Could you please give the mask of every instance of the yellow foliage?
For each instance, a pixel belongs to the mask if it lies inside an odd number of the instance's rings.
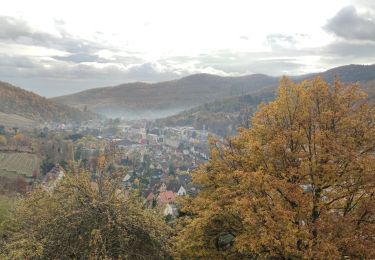
[[[325,259],[354,258],[375,258],[375,199],[375,109],[367,101],[365,95],[356,84],[344,85],[337,80],[332,87],[319,78],[296,84],[284,77],[280,82],[276,100],[266,105],[262,105],[252,120],[252,129],[239,129],[239,135],[229,140],[225,146],[212,142],[213,146],[211,160],[194,174],[193,179],[202,189],[198,196],[185,202],[182,211],[184,216],[179,223],[180,231],[176,239],[176,258],[202,258],[206,257],[227,258],[278,258],[282,259],[301,258]]]
[[[7,140],[5,136],[1,135],[0,136],[0,145],[7,145]]]
[[[19,205],[8,222],[4,224],[4,232],[1,232],[0,243],[0,259],[167,259],[169,254],[169,243],[168,238],[170,229],[156,212],[144,209],[138,198],[132,195],[126,197],[123,189],[121,191],[121,178],[114,176],[108,176],[102,175],[103,181],[94,185],[90,174],[81,173],[76,175],[67,174],[53,189],[45,189],[41,187],[33,191],[20,201]]]

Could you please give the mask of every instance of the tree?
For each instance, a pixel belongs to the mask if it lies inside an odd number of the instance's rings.
[[[329,259],[351,258],[370,259],[375,257],[375,118],[375,108],[367,102],[365,95],[356,84],[344,85],[337,80],[332,87],[319,78],[296,84],[284,77],[280,82],[276,100],[266,105],[262,105],[252,120],[252,129],[240,129],[239,135],[229,140],[226,146],[214,141],[210,162],[204,165],[194,174],[193,179],[203,190],[194,198],[187,198],[182,207],[180,225],[181,230],[176,239],[176,256],[184,258],[212,257],[223,258],[267,258],[290,259],[294,258]]]
[[[6,236],[6,227],[5,223],[10,220],[12,216],[12,212],[16,206],[17,200],[15,197],[9,197],[4,195],[0,195],[0,258],[1,256],[2,238]]]
[[[3,146],[7,145],[7,140],[5,136],[1,135],[0,136],[0,145],[4,145]]]
[[[17,134],[13,136],[11,141],[16,145],[19,146],[23,146],[30,145],[31,143],[29,139],[30,138],[28,138],[22,134],[20,133]]]
[[[175,175],[176,173],[176,167],[172,160],[170,162],[169,160],[168,171],[169,175]]]
[[[47,174],[50,170],[52,170],[55,165],[55,163],[53,159],[50,155],[47,155],[42,161],[41,165],[40,166],[41,172],[43,175]]]
[[[168,257],[168,235],[169,229],[153,210],[144,210],[138,198],[130,196],[128,199],[120,188],[120,175],[102,176],[98,182],[92,182],[88,174],[82,173],[77,176],[68,175],[58,183],[52,191],[40,188],[33,192],[21,202],[14,215],[14,220],[8,223],[10,227],[2,247],[0,247],[0,258],[13,259],[160,259]]]
[[[0,135],[6,135],[7,133],[7,132],[4,125],[0,125]]]

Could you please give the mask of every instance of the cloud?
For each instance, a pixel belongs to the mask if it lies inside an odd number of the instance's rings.
[[[96,62],[103,63],[110,62],[110,60],[105,59],[101,58],[96,55],[91,54],[87,53],[76,53],[74,54],[73,54],[65,56],[53,56],[51,57],[57,60],[66,61],[67,61],[75,63],[90,62]]]
[[[27,23],[28,22],[12,17],[4,16],[0,16],[0,39],[5,40],[14,40],[12,41],[24,40],[27,38],[32,39],[39,42],[40,41],[47,37],[47,38],[51,37],[47,34],[33,31]]]
[[[33,45],[56,49],[78,54],[95,52],[105,48],[114,48],[112,47],[103,45],[97,42],[89,41],[72,35],[66,32],[63,28],[63,21],[55,21],[55,23],[57,34],[54,34],[40,31],[33,28],[24,20],[13,17],[5,16],[0,16],[0,41],[10,43],[14,43],[28,45]]]
[[[321,50],[324,54],[335,57],[339,58],[340,57],[346,57],[357,58],[357,59],[361,58],[374,59],[375,57],[375,43],[373,42],[355,42],[341,41],[337,41],[321,48]]]
[[[352,0],[352,1],[356,7],[357,6],[363,7],[369,10],[375,11],[375,1],[371,0]]]
[[[338,36],[344,39],[353,40],[362,40],[375,41],[375,20],[367,13],[362,14],[358,14],[356,8],[353,6],[349,6],[340,10],[333,18],[329,19],[327,23],[324,27],[325,30]]]
[[[304,64],[303,59],[308,55],[312,55],[313,50],[303,50],[281,49],[277,51],[251,52],[237,52],[230,50],[223,50],[202,54],[196,57],[173,57],[172,61],[182,64],[191,64],[191,67],[196,68],[211,68],[217,72],[213,74],[217,74],[225,76],[237,76],[258,73],[271,75],[292,74],[304,73],[308,68],[309,64]]]
[[[282,49],[293,48],[294,46],[297,42],[297,40],[295,36],[282,34],[270,34],[266,36],[266,44],[271,47],[272,50],[278,50]]]
[[[359,14],[354,7],[345,7],[326,23],[325,30],[337,36],[329,45],[317,47],[308,47],[314,35],[306,35],[298,33],[271,33],[261,37],[242,30],[234,33],[239,49],[237,45],[203,49],[188,55],[184,52],[165,51],[161,48],[157,52],[151,49],[157,49],[157,43],[146,42],[144,47],[130,49],[132,36],[115,46],[110,44],[112,38],[107,32],[95,31],[90,39],[81,38],[81,35],[72,35],[66,30],[67,26],[63,20],[53,20],[54,30],[46,32],[34,28],[30,22],[14,17],[0,16],[0,80],[6,80],[48,96],[55,96],[88,88],[112,85],[135,81],[155,82],[174,79],[196,73],[208,73],[226,76],[236,76],[259,73],[277,76],[284,74],[294,75],[314,72],[349,63],[365,63],[375,58],[375,25],[371,17],[369,6],[372,1],[354,0],[368,6],[359,10],[367,10],[366,14]],[[252,51],[251,43],[258,40],[260,47],[256,51]],[[177,37],[173,34],[162,37]],[[187,56],[178,55],[182,53]]]

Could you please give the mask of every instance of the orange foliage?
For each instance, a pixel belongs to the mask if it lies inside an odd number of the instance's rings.
[[[252,129],[241,129],[239,135],[231,139],[225,147],[217,145],[213,148],[210,162],[200,168],[194,175],[194,180],[202,189],[198,196],[185,202],[182,211],[184,215],[180,223],[181,227],[176,244],[176,256],[183,258],[212,257],[221,258],[278,258],[283,259],[300,258],[323,259],[356,258],[375,259],[375,109],[366,101],[366,96],[357,85],[344,85],[337,81],[332,87],[318,78],[297,85],[284,77],[280,82],[277,100],[261,107],[252,120]]]

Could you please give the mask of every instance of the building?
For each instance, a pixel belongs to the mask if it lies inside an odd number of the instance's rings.
[[[176,194],[178,196],[185,196],[187,193],[185,188],[181,185],[179,189]]]

